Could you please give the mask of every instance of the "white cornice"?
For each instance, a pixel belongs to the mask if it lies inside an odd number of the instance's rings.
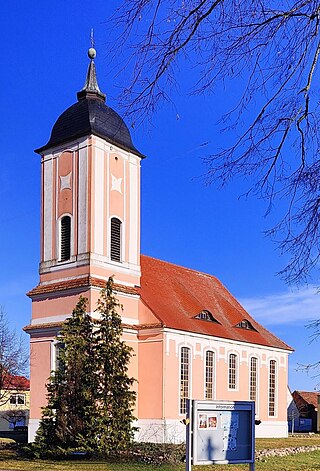
[[[234,346],[238,345],[254,348],[266,350],[279,353],[284,353],[288,354],[292,353],[291,351],[283,348],[266,346],[261,344],[253,343],[237,340],[229,339],[224,337],[220,337],[187,331],[180,330],[168,327],[164,327],[163,330],[164,333],[172,333],[178,335],[188,336],[193,338],[197,338],[205,340],[224,341],[222,342],[228,343]]]

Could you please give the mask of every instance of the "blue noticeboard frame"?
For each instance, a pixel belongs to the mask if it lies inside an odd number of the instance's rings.
[[[255,403],[251,401],[207,401],[187,400],[187,416],[186,421],[187,427],[187,463],[186,470],[191,471],[191,464],[198,465],[221,464],[233,464],[248,463],[250,466],[250,471],[254,471],[255,439]]]

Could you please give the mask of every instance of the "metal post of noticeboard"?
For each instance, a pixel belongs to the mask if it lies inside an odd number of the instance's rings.
[[[191,471],[191,453],[192,449],[191,428],[191,400],[187,398],[186,403],[186,419],[185,423],[186,427],[186,471]]]
[[[253,403],[252,420],[252,448],[253,462],[249,464],[249,471],[255,471],[255,403]]]

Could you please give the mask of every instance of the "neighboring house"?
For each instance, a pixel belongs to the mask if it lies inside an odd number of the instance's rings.
[[[27,425],[28,427],[30,402],[30,383],[28,379],[23,376],[11,376],[7,386],[5,385],[4,389],[0,391],[0,432],[8,432],[17,429],[23,430]]]
[[[140,164],[144,156],[133,145],[129,131],[121,117],[105,104],[105,96],[98,87],[94,63],[91,58],[85,86],[78,94],[78,102],[63,112],[54,125],[49,142],[36,151],[41,155],[42,171],[41,238],[40,283],[28,293],[32,301],[32,322],[24,329],[30,334],[31,354],[31,412],[28,438],[33,441],[46,400],[46,384],[51,370],[55,368],[57,346],[56,337],[63,322],[71,313],[81,295],[88,297],[88,310],[94,316],[99,293],[110,275],[114,275],[116,294],[122,306],[123,338],[134,350],[129,373],[136,378],[137,400],[135,414],[140,429],[137,438],[141,440],[181,442],[185,436],[185,426],[181,423],[186,414],[186,399],[254,400],[256,404],[256,418],[262,422],[256,429],[256,436],[287,436],[287,403],[288,357],[292,349],[254,320],[220,282],[213,276],[146,256],[140,255]],[[210,251],[210,239],[202,236]]]
[[[318,432],[318,404],[320,396],[320,392],[298,391],[297,390],[292,393],[292,397],[299,414],[298,418],[295,421],[295,431],[299,432],[305,431],[310,432],[308,431]]]

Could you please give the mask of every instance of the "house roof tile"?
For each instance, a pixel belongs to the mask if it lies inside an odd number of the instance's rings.
[[[298,390],[300,391],[294,391],[293,396],[293,397],[297,397],[295,396],[298,395],[308,404],[310,404],[313,405],[316,409],[318,406],[318,398],[320,394],[319,392],[302,391]]]
[[[6,375],[4,379],[3,389],[12,390],[29,390],[30,388],[30,380],[23,376],[13,375]]]

